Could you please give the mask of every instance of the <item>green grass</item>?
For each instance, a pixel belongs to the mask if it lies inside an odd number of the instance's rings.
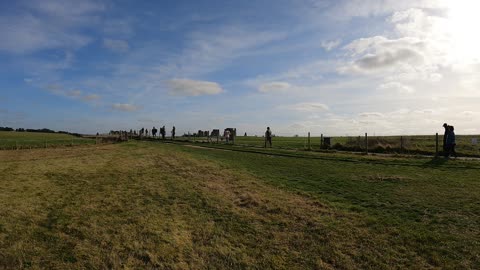
[[[254,149],[260,153],[236,152],[154,142],[130,142],[121,144],[84,147],[0,152],[0,268],[89,269],[107,268],[214,269],[428,269],[434,268],[457,269],[477,269],[480,264],[480,204],[477,199],[480,192],[480,163],[474,161],[389,158],[353,155]]]
[[[94,144],[95,140],[76,137],[71,135],[58,133],[48,133],[26,132],[12,132],[0,131],[0,149],[21,149],[38,148],[51,147],[66,146],[75,145]]]
[[[369,152],[386,153],[423,154],[433,155],[435,152],[435,136],[418,135],[416,136],[373,136],[369,137]],[[353,151],[365,151],[365,139],[363,135],[362,137],[331,137],[331,148],[340,150]],[[480,144],[472,146],[471,139],[476,138],[480,140],[480,135],[457,135],[457,145],[456,149],[460,156],[475,156],[480,157]],[[275,137],[272,139],[274,148],[287,149],[299,149],[303,150],[308,148],[308,137]],[[246,137],[242,136],[237,136],[235,144],[251,147],[264,147],[264,138],[260,137],[250,136]],[[321,137],[310,137],[311,148],[314,150],[320,150]],[[443,135],[439,135],[439,151],[442,151],[442,145]],[[197,138],[196,141],[206,141],[206,138]],[[180,140],[188,138],[179,137]],[[190,137],[190,141],[193,141],[193,137]]]

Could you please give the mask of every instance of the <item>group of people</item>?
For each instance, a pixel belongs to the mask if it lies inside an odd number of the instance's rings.
[[[456,159],[457,155],[455,149],[456,144],[456,140],[455,136],[454,127],[445,123],[444,122],[443,126],[445,130],[444,132],[443,141],[443,151],[445,158],[449,158],[452,154]]]
[[[162,126],[159,131],[160,133],[159,137],[160,136],[163,138],[161,139],[165,139],[166,135],[166,129],[164,125],[163,128]],[[144,136],[144,135],[148,137],[149,135],[148,129],[142,128],[141,130],[140,128],[139,134],[140,136]],[[151,135],[155,138],[157,135],[158,130],[154,127],[153,127],[151,131]],[[173,126],[171,132],[171,139],[175,139],[175,126]]]

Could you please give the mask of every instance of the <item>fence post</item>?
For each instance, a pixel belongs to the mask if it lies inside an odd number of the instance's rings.
[[[320,139],[320,148],[323,149],[323,134],[321,134]]]
[[[439,142],[438,144],[439,140],[439,137],[437,132],[436,134],[436,141],[435,148],[436,146],[435,151],[435,158],[439,157],[438,156],[438,150]]]
[[[366,154],[368,154],[368,135],[369,134],[365,133],[365,146]]]
[[[308,132],[308,150],[311,150],[311,145],[310,136],[310,132]]]

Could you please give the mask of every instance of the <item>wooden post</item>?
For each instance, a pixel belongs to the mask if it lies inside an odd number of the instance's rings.
[[[438,156],[439,150],[438,152],[439,144],[439,136],[437,132],[436,135],[436,141],[435,148],[436,146],[435,151],[435,158],[439,157]]]
[[[320,141],[320,148],[323,149],[323,134],[321,134]]]
[[[311,150],[311,145],[310,136],[310,132],[308,132],[308,150]]]
[[[366,154],[368,154],[368,135],[369,134],[365,133],[365,146]]]

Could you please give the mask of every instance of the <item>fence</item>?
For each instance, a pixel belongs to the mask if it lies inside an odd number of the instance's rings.
[[[400,154],[425,155],[431,155],[442,154],[443,135],[438,135],[438,146],[437,144],[437,135],[394,136],[370,136],[366,133],[359,136],[340,136],[330,137],[322,134],[314,136],[308,133],[303,136],[276,136],[272,138],[272,148],[296,150],[332,150],[358,152]],[[456,151],[458,156],[473,157],[480,157],[480,146],[478,142],[479,135],[456,135]],[[265,147],[265,138],[261,136],[236,136],[234,141],[228,142],[238,146],[253,147],[257,147],[261,148]],[[192,142],[214,143],[225,144],[226,140],[222,136],[212,138],[204,137],[197,137],[193,135],[180,137],[177,139]]]

